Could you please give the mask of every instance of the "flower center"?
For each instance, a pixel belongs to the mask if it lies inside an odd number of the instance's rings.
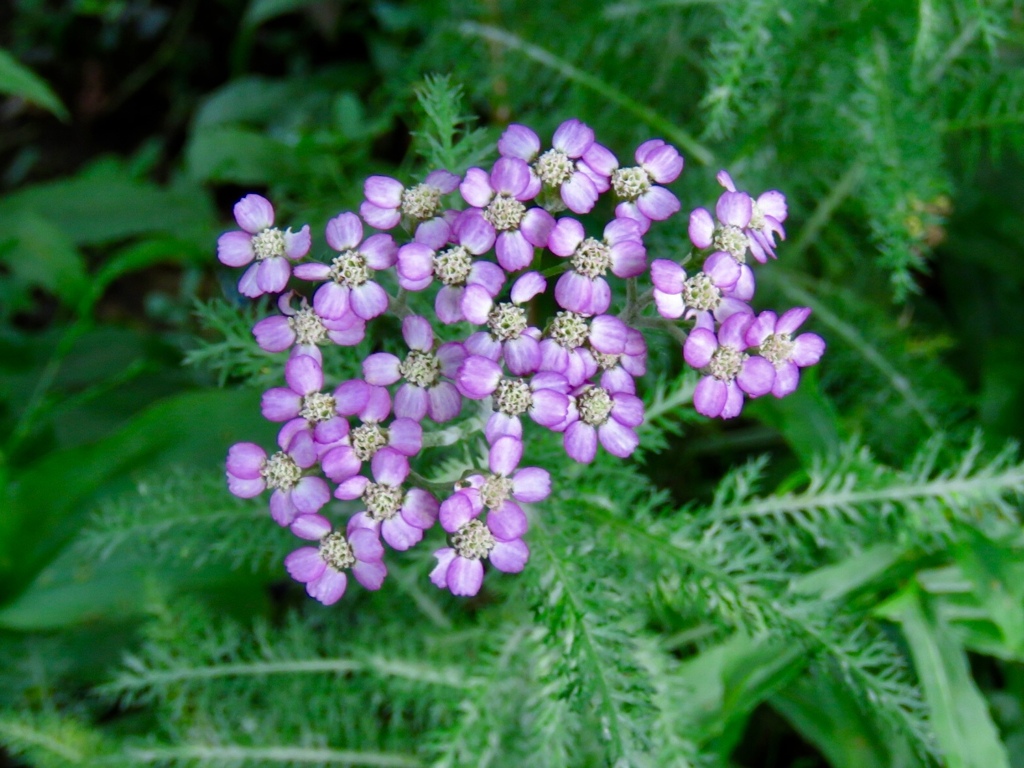
[[[591,353],[598,366],[603,370],[607,370],[615,367],[619,365],[622,355],[616,354],[607,354],[598,352],[592,349]]]
[[[269,488],[287,491],[295,487],[301,478],[302,471],[291,457],[283,451],[279,451],[269,458],[260,469],[260,473]]]
[[[715,231],[713,242],[713,247],[717,250],[728,252],[737,261],[742,264],[746,261],[747,238],[742,229],[731,225],[720,225]]]
[[[745,360],[749,357],[732,346],[720,346],[715,350],[707,367],[708,372],[717,379],[728,382],[734,379],[739,373]]]
[[[336,402],[333,396],[323,393],[312,393],[302,398],[302,406],[299,413],[300,416],[310,422],[316,423],[328,421],[336,415]]]
[[[299,345],[313,345],[322,343],[327,335],[327,329],[313,309],[305,306],[287,319],[289,326],[295,334]]]
[[[367,266],[365,258],[361,252],[348,250],[333,259],[329,278],[342,285],[351,288],[359,287],[368,281],[370,277],[370,270]]]
[[[557,187],[570,179],[575,170],[575,162],[563,152],[556,149],[550,149],[539,157],[534,166],[535,171],[542,181],[548,186]]]
[[[355,565],[356,559],[348,542],[343,534],[339,532],[332,532],[320,540],[319,549],[319,555],[328,565],[338,571],[342,571]]]
[[[650,189],[651,181],[647,171],[641,167],[631,167],[614,170],[611,179],[612,186],[617,196],[625,200],[634,201]]]
[[[513,485],[513,481],[509,478],[499,475],[491,475],[484,483],[480,491],[481,499],[486,507],[492,510],[496,510],[508,499],[511,494]]]
[[[752,212],[750,221],[748,225],[750,229],[763,230],[767,224],[764,214],[759,207],[756,202],[752,201]]]
[[[507,341],[518,338],[527,327],[527,316],[524,309],[512,303],[499,303],[492,308],[488,316],[487,323],[491,336],[498,341]]]
[[[606,390],[598,386],[592,386],[577,397],[577,407],[582,421],[592,426],[600,426],[606,422],[610,414],[613,404],[611,397]]]
[[[440,211],[441,190],[436,187],[426,184],[419,184],[414,187],[403,190],[401,197],[401,212],[415,219],[424,220],[435,217]]]
[[[268,228],[257,234],[252,237],[252,246],[257,260],[261,261],[269,258],[285,256],[286,250],[284,233],[277,228]]]
[[[452,286],[460,286],[464,284],[470,272],[472,264],[472,258],[464,246],[456,246],[433,256],[433,262],[434,272],[445,285]]]
[[[682,296],[686,306],[702,311],[710,311],[718,308],[723,298],[722,293],[713,283],[709,275],[703,272],[699,272],[684,282],[682,290]]]
[[[479,560],[487,557],[496,544],[494,537],[484,523],[477,519],[472,519],[459,528],[452,538],[452,545],[458,555],[466,559]]]
[[[379,449],[387,445],[388,441],[387,431],[375,423],[367,423],[352,429],[350,433],[350,443],[357,458],[363,462],[370,460]]]
[[[794,349],[794,344],[791,340],[789,334],[771,334],[764,340],[760,346],[760,355],[766,359],[774,365],[777,365],[790,359]]]
[[[593,279],[605,275],[611,264],[610,250],[605,244],[593,238],[586,238],[577,248],[572,257],[572,265],[576,272],[588,278]]]
[[[439,359],[432,353],[413,349],[399,366],[399,371],[403,378],[415,385],[424,388],[433,386],[437,381],[440,375],[441,365]]]
[[[484,211],[484,218],[493,225],[496,230],[505,231],[518,229],[526,211],[525,205],[514,198],[504,193],[499,193],[488,205]]]
[[[404,494],[401,487],[383,484],[369,483],[363,493],[362,498],[366,506],[366,510],[371,519],[379,522],[393,518],[401,508],[404,498]]]
[[[573,350],[583,345],[589,336],[589,328],[583,316],[569,311],[559,311],[546,330],[546,335],[565,349]]]
[[[526,382],[516,379],[501,379],[494,392],[494,402],[497,410],[509,416],[517,416],[527,411],[533,404],[532,392]]]

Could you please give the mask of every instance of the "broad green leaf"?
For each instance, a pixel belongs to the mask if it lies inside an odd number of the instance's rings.
[[[935,732],[949,768],[1009,768],[1008,756],[985,700],[972,678],[966,654],[955,633],[940,617],[931,614],[923,601],[921,589],[913,583],[881,606],[878,613],[899,623],[909,646],[917,674],[930,709]]]
[[[70,118],[62,102],[45,81],[28,68],[18,62],[8,51],[0,49],[0,93],[18,97],[47,110],[65,122]]]
[[[115,434],[96,443],[52,453],[10,479],[0,518],[0,602],[7,602],[19,593],[45,565],[53,560],[81,526],[90,502],[106,493],[127,487],[133,473],[157,470],[172,463],[184,463],[190,466],[216,466],[222,463],[231,444],[240,440],[264,441],[269,445],[273,435],[259,417],[258,397],[250,391],[189,391],[154,404]]]
[[[253,0],[247,9],[242,24],[247,27],[255,27],[272,18],[299,10],[321,0]]]
[[[904,553],[903,549],[893,544],[879,544],[833,565],[829,565],[797,578],[789,588],[798,595],[816,595],[827,601],[839,600],[869,584],[880,577],[897,564]]]
[[[39,213],[30,210],[8,219],[10,228],[7,233],[14,237],[0,249],[0,262],[6,265],[17,282],[25,288],[39,287],[58,297],[66,304],[77,304],[85,294],[87,287],[87,278],[84,260],[74,241],[63,228]]]
[[[16,222],[27,215],[45,217],[61,230],[76,246],[95,245],[152,232],[166,233],[197,242],[211,241],[218,226],[207,193],[195,185],[183,183],[166,187],[130,178],[119,160],[103,160],[77,176],[28,187],[0,200],[0,221]]]
[[[202,131],[194,136],[186,151],[186,160],[189,176],[198,181],[230,182],[240,184],[265,184],[275,179],[283,163],[286,150],[279,142],[261,132],[237,127],[222,126]]]
[[[908,768],[921,765],[911,755],[908,745],[889,742],[880,734],[860,703],[855,700],[848,687],[834,677],[818,671],[814,674],[801,676],[769,699],[770,705],[786,718],[801,735],[820,750],[832,768]]]

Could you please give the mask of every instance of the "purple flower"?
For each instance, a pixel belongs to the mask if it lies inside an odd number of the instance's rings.
[[[279,352],[292,347],[291,356],[308,355],[322,364],[322,356],[319,346],[328,340],[342,346],[351,346],[359,343],[365,337],[365,321],[350,313],[336,320],[321,318],[303,297],[298,311],[291,307],[291,301],[296,292],[290,292],[279,296],[278,306],[282,314],[260,320],[253,328],[253,334],[260,348],[269,352]]]
[[[630,394],[637,394],[634,378],[644,375],[646,371],[647,346],[642,333],[634,328],[627,327],[625,344],[622,353],[606,354],[593,349],[587,351],[601,372],[600,384],[605,390]]]
[[[710,318],[698,321],[698,325],[690,332],[683,349],[686,363],[705,373],[694,391],[694,406],[699,413],[710,417],[733,418],[742,411],[744,392],[754,398],[772,391],[776,373],[772,364],[762,356],[748,355],[745,351],[749,346],[744,339],[744,335],[755,319],[752,314],[738,313],[725,320],[716,334],[711,330],[713,326]]]
[[[458,176],[445,170],[436,170],[427,175],[423,183],[407,188],[398,180],[384,176],[370,176],[364,183],[365,200],[360,207],[360,214],[364,221],[377,229],[386,230],[394,228],[404,216],[416,224],[416,234],[422,229],[447,230],[448,226],[443,217],[442,196],[456,190],[460,181]],[[440,242],[447,239],[447,232]]]
[[[542,426],[553,428],[565,420],[569,403],[566,393],[570,386],[563,375],[549,372],[538,374],[529,379],[505,377],[498,363],[486,357],[470,355],[459,368],[456,377],[456,385],[464,396],[477,400],[492,396],[495,411],[488,420],[484,434],[490,443],[502,435],[512,435],[518,438],[522,435],[521,415],[525,413]]]
[[[540,273],[531,271],[523,274],[514,283],[511,290],[511,302],[502,302],[492,306],[486,317],[487,331],[476,332],[467,339],[465,346],[471,353],[486,357],[496,362],[504,361],[509,371],[518,376],[525,376],[537,371],[541,360],[539,342],[540,332],[537,328],[528,326],[527,312],[521,305],[546,290],[546,280]]]
[[[615,170],[611,176],[611,185],[617,196],[624,201],[616,209],[616,217],[626,217],[638,222],[641,234],[646,233],[652,221],[664,221],[680,210],[678,198],[671,192],[658,184],[666,184],[676,180],[683,168],[684,160],[675,148],[659,139],[652,139],[640,145],[635,154],[637,166]]]
[[[691,213],[689,227],[690,240],[699,248],[711,248],[727,252],[741,264],[745,263],[747,248],[759,262],[766,263],[768,256],[775,258],[774,247],[774,235],[778,234],[784,239],[785,233],[781,222],[786,218],[787,210],[784,194],[774,190],[762,194],[756,202],[746,193],[736,191],[731,178],[724,170],[718,174],[718,180],[728,190],[720,196],[716,206],[717,227],[709,211],[700,207]]]
[[[607,178],[611,171],[606,156],[607,150],[597,145],[600,149],[591,151],[595,144],[593,130],[578,120],[572,119],[562,123],[555,132],[552,143],[553,148],[541,154],[541,143],[537,134],[524,125],[513,124],[508,127],[498,142],[499,153],[506,158],[518,158],[531,164],[535,180],[529,188],[535,196],[540,190],[540,185],[549,190],[557,190],[559,198],[547,201],[546,208],[556,212],[566,207],[578,214],[588,213],[594,206],[601,191],[594,178],[604,179],[603,187],[607,190]]]
[[[765,263],[768,257],[776,258],[774,237],[776,233],[784,240],[786,236],[782,223],[788,215],[788,208],[784,194],[776,190],[771,190],[762,194],[752,201],[751,219],[745,233],[748,238],[748,245],[755,258],[761,263]],[[722,169],[717,176],[717,181],[730,192],[735,192],[736,188],[731,177],[726,171]]]
[[[496,163],[490,175],[480,168],[470,168],[460,186],[463,198],[482,213],[485,222],[496,234],[495,248],[499,265],[510,273],[525,268],[533,261],[535,247],[544,247],[555,224],[553,217],[541,208],[527,208],[524,203],[536,196],[536,191],[530,189],[531,176],[529,166],[522,160],[515,158],[501,158]]]
[[[283,562],[288,572],[297,582],[305,583],[307,593],[325,605],[331,605],[343,597],[347,584],[346,570],[351,570],[357,581],[370,591],[380,589],[388,571],[382,560],[384,551],[376,533],[368,528],[348,526],[347,536],[339,532],[332,532],[331,524],[318,514],[301,517],[292,528],[296,535],[308,540],[319,540],[319,547],[303,547],[290,553]]]
[[[278,441],[287,444],[297,431],[305,429],[312,432],[318,456],[324,454],[323,446],[333,446],[347,436],[349,429],[348,422],[339,415],[334,396],[321,392],[324,381],[321,365],[315,358],[303,355],[290,358],[285,367],[286,388],[273,388],[263,393],[261,408],[264,417],[274,422],[287,422]]]
[[[490,475],[476,475],[468,479],[473,486],[458,491],[441,505],[440,516],[442,527],[452,535],[452,546],[435,552],[438,562],[430,576],[433,583],[440,588],[448,588],[455,595],[472,596],[478,593],[483,581],[483,559],[487,557],[497,569],[509,573],[522,571],[529,556],[529,550],[521,538],[529,526],[525,514],[517,502],[529,503],[543,501],[550,493],[550,474],[544,469],[533,467],[517,469],[523,450],[521,440],[506,435],[495,442],[489,452]],[[486,506],[488,510],[486,524],[477,519]]]
[[[612,291],[604,277],[609,270],[622,279],[634,277],[644,272],[646,265],[646,253],[636,221],[622,218],[615,219],[604,228],[603,240],[587,237],[581,223],[574,219],[566,217],[559,220],[551,234],[548,245],[549,249],[558,256],[570,257],[571,268],[560,277],[555,288],[555,297],[560,306],[571,311],[590,315],[601,314],[609,308]]]
[[[563,444],[568,455],[579,463],[590,463],[595,458],[598,441],[612,455],[622,458],[629,457],[640,443],[635,429],[643,422],[644,410],[642,401],[626,389],[607,389],[603,386],[584,384],[573,393],[574,400],[564,433]]]
[[[777,318],[774,312],[766,311],[757,316],[744,335],[744,340],[749,347],[757,347],[760,355],[775,366],[775,380],[771,391],[777,397],[784,397],[795,390],[799,382],[799,368],[817,364],[825,348],[825,341],[815,333],[804,333],[792,339],[793,334],[810,314],[810,308],[793,308]]]
[[[253,498],[269,487],[274,490],[270,500],[270,509],[273,519],[282,526],[290,525],[298,516],[317,513],[330,499],[330,488],[321,477],[303,476],[303,471],[313,466],[318,458],[311,434],[303,431],[293,436],[286,451],[280,451],[268,458],[266,451],[256,444],[246,442],[234,444],[229,451],[226,468],[229,489],[233,494],[242,498]]]
[[[709,256],[701,270],[688,279],[682,267],[674,261],[656,259],[650,267],[654,287],[653,293],[658,311],[664,318],[675,319],[685,315],[688,320],[710,314],[720,323],[733,314],[753,311],[747,303],[754,295],[754,278],[752,270],[746,265],[741,265],[725,252],[717,251]]]
[[[222,234],[218,240],[218,259],[227,266],[240,267],[255,261],[243,274],[238,285],[239,291],[247,297],[254,298],[267,293],[278,293],[284,290],[291,274],[290,260],[300,259],[308,253],[311,243],[309,226],[305,225],[299,232],[293,233],[290,228],[283,232],[273,226],[274,212],[272,204],[261,196],[250,193],[234,205],[234,217],[242,231],[233,231]]]
[[[361,425],[351,428],[342,445],[331,450],[324,455],[321,462],[324,473],[335,482],[342,482],[360,472],[363,462],[371,460],[378,451],[388,446],[407,457],[415,456],[422,447],[422,427],[418,421],[408,418],[396,418],[386,427],[381,424],[391,412],[390,396],[384,387],[371,385],[361,380],[351,380],[341,384],[334,392],[338,412],[344,415],[358,415]]]
[[[541,359],[540,370],[557,372],[565,376],[572,387],[577,387],[596,373],[598,365],[598,355],[621,355],[625,350],[628,328],[619,318],[609,315],[600,315],[592,319],[574,312],[558,311],[545,330],[544,338],[540,343]]]
[[[328,281],[319,287],[314,295],[313,306],[320,316],[329,319],[340,319],[350,312],[365,321],[377,317],[387,309],[388,297],[383,288],[372,279],[374,271],[386,269],[396,262],[397,247],[391,235],[382,234],[372,235],[363,242],[363,224],[354,213],[343,213],[328,222],[325,235],[329,245],[340,253],[330,264],[312,263],[301,265],[295,269],[296,276],[310,281]]]
[[[410,316],[403,319],[402,332],[410,351],[403,361],[389,353],[373,353],[362,363],[365,380],[372,385],[388,386],[401,379],[405,379],[395,396],[394,411],[396,416],[420,421],[427,415],[436,422],[445,422],[457,417],[461,409],[461,397],[454,384],[441,378],[452,379],[466,356],[466,350],[461,344],[453,342],[442,344],[435,352],[433,331],[428,320],[418,316]]]
[[[439,503],[433,495],[419,488],[405,490],[401,487],[410,473],[408,459],[394,449],[386,447],[374,454],[371,465],[375,483],[360,474],[341,483],[334,493],[335,497],[345,500],[361,499],[367,509],[356,514],[349,523],[350,530],[355,527],[368,528],[380,535],[394,549],[403,551],[421,541],[424,531],[432,526],[438,515]]]
[[[496,295],[504,284],[505,272],[497,264],[472,259],[490,250],[494,242],[494,229],[478,210],[470,209],[460,214],[453,228],[454,246],[439,252],[423,242],[408,243],[399,249],[397,267],[400,286],[411,291],[419,291],[427,288],[435,277],[444,285],[435,298],[435,310],[440,320],[446,324],[458,322],[467,317],[485,317]]]

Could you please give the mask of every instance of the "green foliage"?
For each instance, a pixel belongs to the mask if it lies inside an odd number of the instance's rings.
[[[699,768],[785,764],[822,768],[1021,768],[1024,742],[1024,543],[1020,521],[1024,468],[1010,439],[1024,437],[1021,182],[1024,112],[1019,3],[951,0],[888,3],[667,0],[590,4],[446,0],[362,4],[276,0],[180,3],[18,2],[0,52],[0,92],[10,96],[0,157],[0,666],[0,754],[31,766],[586,766]],[[756,267],[759,309],[805,306],[829,349],[792,397],[749,402],[741,419],[713,425],[690,408],[698,376],[680,361],[678,338],[651,322],[647,374],[637,381],[647,409],[640,449],[628,463],[603,453],[588,467],[567,460],[560,437],[526,427],[530,462],[552,472],[553,496],[529,508],[531,561],[522,575],[490,572],[478,599],[454,599],[427,579],[445,536],[435,528],[416,551],[389,554],[386,588],[371,594],[352,582],[342,603],[323,609],[286,576],[281,560],[303,542],[270,520],[265,499],[237,500],[223,487],[224,452],[238,439],[273,446],[277,426],[259,418],[258,393],[280,385],[284,353],[263,353],[251,332],[274,304],[244,301],[212,254],[243,188],[272,199],[278,225],[322,230],[340,211],[358,209],[366,176],[382,173],[412,184],[436,168],[488,167],[499,131],[511,121],[531,125],[544,141],[568,117],[584,119],[626,167],[634,146],[655,135],[680,147],[688,168],[673,188],[684,210],[645,237],[649,258],[687,258],[686,212],[715,202],[714,171],[726,167],[742,190],[783,190],[790,208],[778,263]],[[486,405],[425,433],[431,461],[415,467],[431,483],[455,482],[485,456]],[[398,321],[387,319],[354,348],[324,347],[328,386],[357,376],[368,353],[402,351]],[[432,301],[411,293],[396,300],[399,311],[430,314]],[[323,513],[340,525],[357,507],[333,499]],[[465,337],[459,325],[438,330],[439,341]]]

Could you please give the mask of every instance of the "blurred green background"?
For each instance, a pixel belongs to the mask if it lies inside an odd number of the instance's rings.
[[[650,234],[652,257],[682,257],[688,209],[714,203],[718,168],[728,168],[744,190],[784,190],[791,210],[778,264],[759,272],[759,308],[809,305],[830,351],[793,398],[760,400],[727,425],[682,416],[642,466],[642,481],[680,504],[708,501],[724,472],[754,455],[773,454],[767,487],[798,488],[815,458],[835,454],[853,441],[868,448],[882,465],[902,467],[927,439],[943,435],[939,464],[962,453],[979,433],[986,457],[1024,433],[1024,5],[958,0],[800,2],[435,0],[404,2],[325,0],[14,0],[0,7],[0,446],[0,660],[0,705],[15,710],[74,714],[115,731],[131,732],[135,710],[79,704],[134,647],[155,607],[184,594],[239,621],[277,616],[296,599],[282,587],[279,536],[256,562],[233,562],[239,515],[264,521],[259,508],[230,505],[217,481],[227,446],[238,440],[272,441],[273,429],[258,417],[259,387],[277,385],[277,362],[251,345],[247,327],[268,308],[247,306],[215,258],[216,237],[231,227],[230,206],[250,190],[269,196],[283,222],[310,222],[315,241],[329,217],[358,207],[366,175],[420,173],[409,136],[426,121],[414,95],[428,74],[446,74],[464,91],[465,127],[492,141],[510,121],[528,123],[544,137],[569,116],[587,121],[624,164],[638,142],[655,135],[679,146],[688,166],[674,188],[684,213]],[[858,765],[827,746],[836,735],[808,726],[801,698],[827,697],[795,687],[772,706],[744,711],[719,751],[737,766]],[[1024,766],[1024,688],[1021,636],[1003,643],[939,649],[969,661],[974,675],[1014,768]],[[108,522],[134,515],[127,493],[191,514],[208,501],[225,522],[207,521],[210,550],[165,535],[159,520],[147,531],[155,560],[106,558],[104,551],[127,545],[89,522],[102,509]],[[1004,555],[978,556],[995,570],[1005,617],[1021,612],[1018,539]],[[658,375],[679,376],[679,350],[668,340],[650,351]],[[908,584],[902,572],[878,589],[879,602]],[[912,569],[949,564],[932,549]],[[898,602],[889,617],[906,625],[914,611]],[[1014,516],[1022,480],[1006,483]],[[853,717],[838,704],[832,723]]]

